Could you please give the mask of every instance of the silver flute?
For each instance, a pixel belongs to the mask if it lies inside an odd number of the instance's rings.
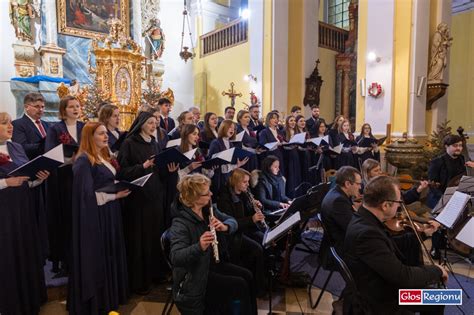
[[[246,192],[249,200],[252,205],[253,209],[256,213],[261,213],[262,211],[256,206],[255,199],[253,195],[248,188]],[[258,221],[258,222],[257,226],[261,229],[266,231],[269,227],[264,218],[262,221]]]
[[[211,221],[214,216],[214,212],[212,204],[212,201],[210,201],[209,216],[210,230],[214,238],[213,243],[212,241],[212,246],[214,258],[216,263],[219,263],[220,259],[219,258],[219,254],[218,245],[217,234],[215,229],[216,228],[211,225]]]

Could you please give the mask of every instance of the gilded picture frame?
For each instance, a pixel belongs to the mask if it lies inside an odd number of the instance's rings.
[[[127,36],[130,34],[130,13],[129,0],[57,0],[57,11],[58,33],[74,36],[94,39],[98,39],[103,37],[109,33],[109,28],[106,22],[110,16],[117,17],[121,20],[126,32]]]

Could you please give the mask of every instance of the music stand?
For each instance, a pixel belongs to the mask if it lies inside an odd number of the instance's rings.
[[[470,195],[457,191],[456,191],[449,200],[438,216],[434,219],[443,225],[447,229],[455,230],[455,226],[459,227],[460,223],[462,226],[466,218],[466,205],[471,199]],[[446,243],[444,250],[444,254],[442,260],[441,265],[447,268],[466,296],[470,299],[470,297],[454,273],[452,265],[449,261],[447,254],[447,250],[449,245],[447,238],[447,233],[445,233]]]
[[[297,212],[276,226],[272,229],[267,229],[264,235],[262,243],[264,249],[268,250],[271,246],[274,243],[287,233],[288,231],[292,229],[294,225],[298,224],[301,220],[300,212]],[[272,312],[272,298],[273,282],[273,278],[275,275],[275,255],[268,255],[270,261],[269,264],[269,310],[268,314],[271,315],[276,314]]]

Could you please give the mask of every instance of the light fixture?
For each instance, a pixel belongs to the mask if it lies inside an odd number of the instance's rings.
[[[249,19],[250,15],[250,10],[247,8],[244,9],[240,11],[240,16],[244,19]]]
[[[244,81],[249,81],[251,80],[255,82],[256,84],[257,80],[257,77],[251,74],[247,74],[249,75],[244,75]]]
[[[378,56],[377,56],[375,52],[372,51],[367,54],[367,61],[372,62],[377,62],[377,63],[381,61],[381,58]]]
[[[186,0],[184,0],[183,20],[182,27],[181,46],[179,56],[187,63],[188,58],[189,59],[193,59],[195,56],[194,47],[191,30],[187,8]],[[188,51],[189,47],[185,46],[183,46],[184,40],[184,35],[185,25],[187,21],[190,40],[191,47],[191,51]]]

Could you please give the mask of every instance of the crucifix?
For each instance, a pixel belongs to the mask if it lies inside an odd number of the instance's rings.
[[[228,91],[228,92],[223,91],[222,94],[224,96],[228,95],[227,96],[231,99],[231,106],[234,107],[235,105],[235,99],[238,95],[238,97],[242,97],[242,93],[236,93],[234,90],[234,82],[231,82],[230,84],[231,88]]]

